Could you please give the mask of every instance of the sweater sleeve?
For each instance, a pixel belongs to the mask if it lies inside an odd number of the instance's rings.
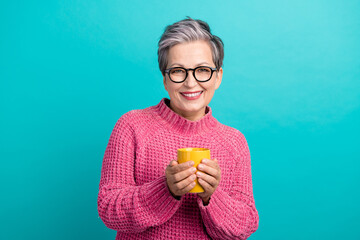
[[[240,141],[236,144],[240,144],[238,152],[234,160],[236,163],[232,178],[233,184],[230,190],[221,189],[220,185],[213,194],[208,205],[204,206],[200,197],[198,197],[198,203],[204,224],[209,235],[214,239],[239,239],[243,240],[248,238],[251,234],[257,230],[259,219],[253,196],[251,173],[250,154],[248,146],[244,136],[241,133]]]
[[[114,128],[110,137],[104,156],[99,187],[98,202],[98,212],[101,219],[108,228],[119,231],[130,233],[145,231],[147,228],[160,225],[164,223],[176,212],[182,202],[174,199],[168,189],[165,176],[160,177],[143,185],[137,186],[134,177],[134,163],[136,159],[135,149],[136,143],[134,132],[127,119],[126,114],[119,119]]]

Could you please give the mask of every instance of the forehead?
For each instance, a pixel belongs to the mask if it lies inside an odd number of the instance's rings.
[[[168,66],[174,65],[178,64],[187,67],[192,67],[200,63],[204,63],[213,64],[212,57],[212,53],[211,48],[208,42],[201,40],[197,41],[182,43],[175,45],[169,49],[168,60]]]

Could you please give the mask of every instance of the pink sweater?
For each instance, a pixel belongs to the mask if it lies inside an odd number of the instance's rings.
[[[141,110],[133,110],[123,115],[117,122],[112,132],[104,155],[98,197],[98,211],[100,217],[107,227],[117,231],[116,239],[246,239],[257,230],[259,220],[253,196],[249,147],[243,135],[237,130],[219,123],[212,115],[211,108],[207,107],[207,114],[201,119],[194,122],[186,119],[173,112],[167,105],[168,99],[163,99],[158,105]],[[177,158],[177,149],[186,147],[202,147],[211,149],[211,158],[217,158],[221,169],[221,180],[218,187],[211,197],[209,204],[204,206],[201,199],[196,194],[188,193],[179,200],[175,199],[170,193],[166,183],[165,170],[170,161]]]

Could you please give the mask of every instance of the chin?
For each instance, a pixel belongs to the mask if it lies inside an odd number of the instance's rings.
[[[202,105],[200,106],[185,106],[181,108],[183,112],[190,113],[196,113],[204,109],[207,106],[202,106]]]

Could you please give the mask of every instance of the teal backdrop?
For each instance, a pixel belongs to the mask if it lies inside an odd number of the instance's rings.
[[[254,196],[260,219],[258,230],[248,239],[259,240],[317,240],[360,239],[360,206],[360,146],[360,0],[322,0],[186,1],[86,1],[72,0],[50,1],[1,1],[0,14],[0,156],[1,160],[0,239],[115,239],[116,231],[106,228],[97,214],[97,196],[103,155],[112,130],[119,117],[127,111],[155,105],[167,94],[162,85],[162,76],[157,65],[157,43],[165,26],[188,16],[207,21],[215,34],[222,38],[225,45],[224,74],[222,84],[210,104],[217,120],[238,129],[247,137],[251,153]]]

